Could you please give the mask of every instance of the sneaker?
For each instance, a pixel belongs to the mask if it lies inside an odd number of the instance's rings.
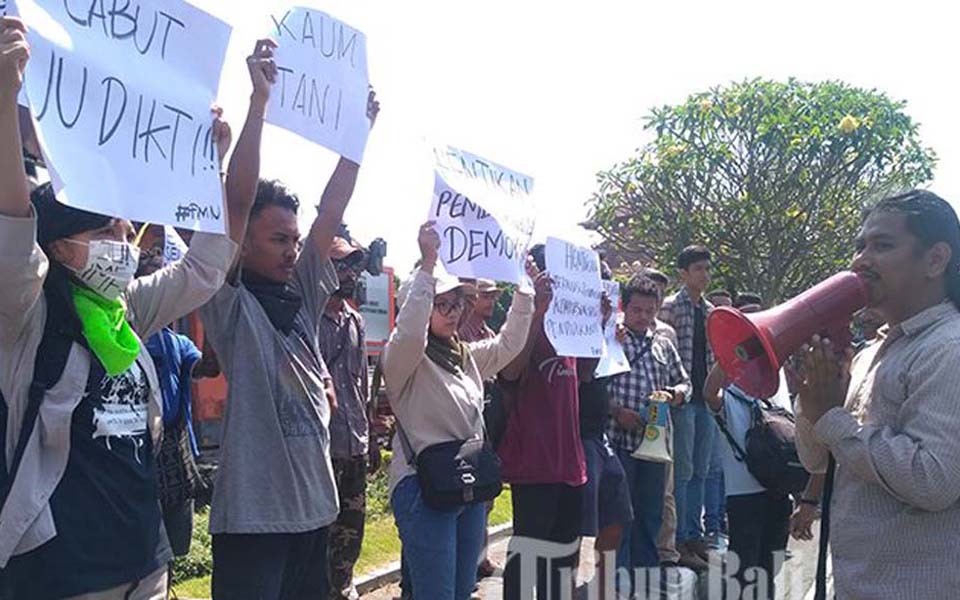
[[[685,567],[699,573],[706,572],[709,566],[706,560],[698,554],[692,546],[692,543],[688,542],[677,545],[677,549],[680,554],[680,558],[678,562],[680,566]]]
[[[723,553],[728,549],[729,543],[727,536],[719,532],[715,532],[707,535],[704,541],[709,549]]]
[[[710,546],[702,539],[700,540],[693,540],[689,541],[685,544],[689,551],[694,553],[698,556],[705,562],[709,561],[709,554],[711,550]]]
[[[488,559],[486,559],[479,564],[477,571],[477,576],[478,580],[487,578],[492,577],[496,574],[497,570],[496,566],[493,562]]]

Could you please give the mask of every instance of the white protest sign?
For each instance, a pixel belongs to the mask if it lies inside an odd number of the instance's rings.
[[[394,271],[390,268],[385,268],[383,273],[378,276],[373,276],[365,272],[361,275],[361,279],[366,282],[366,302],[359,306],[358,310],[363,316],[365,329],[366,347],[367,352],[371,354],[379,354],[389,338],[395,324]]]
[[[164,226],[163,264],[166,265],[182,260],[187,252],[188,246],[172,226]]]
[[[470,153],[447,146],[433,149],[436,162],[434,191],[429,216],[441,238],[440,256],[446,270],[459,277],[484,278],[520,284],[524,279],[526,254],[535,225],[535,214],[532,196],[533,178],[519,173]]]
[[[270,15],[270,35],[278,44],[274,57],[279,73],[267,107],[266,120],[332,150],[356,163],[361,163],[370,128],[367,112],[369,85],[365,34],[325,13],[300,6]]]
[[[545,248],[545,266],[554,282],[553,299],[544,318],[545,333],[559,356],[598,358],[602,356],[604,343],[601,310],[602,283],[600,277],[599,255],[590,248],[584,248],[556,238],[548,237]]]
[[[617,328],[620,297],[620,285],[614,281],[602,281],[602,285],[612,306],[612,314],[603,330],[604,342],[603,354],[595,370],[595,376],[599,378],[611,376],[630,371],[631,367],[627,359],[622,345],[617,338],[616,334]]]
[[[31,58],[27,68],[25,86],[31,110],[35,117],[46,163],[57,173],[58,200],[84,209],[137,221],[170,224],[189,229],[225,232],[220,171],[210,109],[215,98],[231,27],[182,0],[145,0],[121,3],[20,0],[11,4],[28,26]]]

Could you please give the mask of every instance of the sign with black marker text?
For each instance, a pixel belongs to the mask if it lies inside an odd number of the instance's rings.
[[[10,4],[26,23],[32,51],[24,85],[46,159],[61,202],[87,210],[143,222],[167,224],[190,229],[224,233],[223,197],[211,107],[214,102],[231,30],[228,25],[182,0],[137,0],[117,2],[54,0],[19,0]]]
[[[270,36],[278,45],[274,57],[279,73],[267,109],[267,121],[332,150],[356,163],[361,164],[370,128],[367,112],[369,85],[367,62],[366,38],[363,33],[323,12],[301,7],[297,7],[270,15]]]
[[[535,224],[534,204],[532,198],[533,178],[522,174],[470,153],[449,146],[434,148],[435,168],[435,181],[429,217],[441,238],[440,257],[448,273],[461,277],[490,279],[518,284],[524,280],[526,254]]]
[[[604,333],[602,327],[601,300],[603,289],[598,255],[593,249],[578,246],[557,238],[547,237],[545,249],[545,266],[554,283],[553,299],[544,319],[545,333],[559,356],[601,358],[604,350]]]

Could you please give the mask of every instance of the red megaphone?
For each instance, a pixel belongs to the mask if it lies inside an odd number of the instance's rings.
[[[779,371],[785,360],[816,333],[826,336],[838,347],[844,347],[851,342],[850,324],[852,315],[867,304],[868,294],[865,283],[854,273],[847,271],[833,276],[785,303],[768,310],[747,316],[735,309],[720,307],[712,312],[707,323],[708,337],[716,358],[730,380],[752,396],[766,398],[773,396],[779,388]]]

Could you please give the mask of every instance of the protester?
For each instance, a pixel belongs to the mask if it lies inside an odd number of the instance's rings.
[[[718,288],[709,292],[706,296],[707,301],[716,307],[730,307],[734,306],[733,297],[730,292],[722,288]]]
[[[677,549],[677,511],[675,497],[675,464],[669,462],[666,466],[666,477],[664,489],[664,503],[663,520],[657,540],[657,544],[661,565],[668,567],[678,566],[681,557]],[[658,315],[662,307],[662,301],[666,296],[666,291],[669,284],[669,278],[662,272],[648,266],[641,272],[654,283],[660,294],[661,302],[657,309]],[[672,326],[655,317],[652,329],[655,333],[666,337],[677,348],[677,339],[676,332]],[[697,556],[689,556],[686,564],[697,571],[705,571],[708,565],[705,561]],[[672,431],[672,418],[670,425]]]
[[[174,557],[187,556],[191,545],[194,516],[194,501],[205,486],[196,463],[199,453],[192,421],[192,398],[191,387],[194,380],[204,376],[201,352],[189,337],[175,332],[168,325],[146,340],[146,347],[154,363],[160,384],[163,403],[163,436],[157,460],[158,483],[164,525]],[[164,248],[168,242],[162,226],[155,225],[144,228],[139,240],[140,256],[137,278],[151,275],[169,264],[165,257]],[[172,578],[172,563],[168,574]]]
[[[752,292],[742,292],[737,295],[733,307],[738,309],[742,312],[756,312],[762,309],[763,302],[762,298],[759,294]]]
[[[800,392],[797,431],[801,460],[812,473],[827,473],[823,518],[829,528],[835,590],[838,598],[953,598],[960,586],[960,547],[955,543],[960,535],[960,407],[956,392],[960,387],[960,224],[951,204],[929,191],[916,190],[883,199],[869,211],[857,240],[852,269],[868,287],[868,306],[878,312],[886,323],[876,339],[856,356],[851,367],[846,366],[851,352],[816,336],[802,351],[805,386]]]
[[[354,566],[359,557],[363,541],[366,515],[366,475],[379,467],[380,455],[370,428],[369,407],[369,389],[365,345],[364,319],[352,304],[356,299],[357,283],[364,266],[365,255],[363,249],[341,237],[335,237],[330,250],[330,255],[338,277],[338,288],[329,298],[320,321],[320,344],[321,354],[333,379],[338,410],[332,415],[329,426],[331,455],[340,509],[337,519],[330,527],[328,556],[331,600],[354,600],[360,596],[352,583]]]
[[[446,512],[425,505],[415,467],[417,456],[426,449],[439,443],[483,438],[482,415],[482,382],[502,370],[523,348],[534,307],[530,294],[518,291],[501,334],[489,340],[472,343],[461,342],[455,332],[464,308],[461,283],[453,278],[435,276],[440,240],[432,222],[422,225],[418,239],[423,263],[404,293],[396,326],[384,350],[382,361],[387,393],[398,424],[390,473],[391,502],[416,598],[443,600],[464,600],[470,597],[476,581],[476,571],[483,540],[485,508],[482,503],[465,504]],[[546,278],[539,278],[538,289],[543,291]]]
[[[319,334],[321,317],[329,298],[339,285],[334,267],[329,260],[331,245],[355,186],[359,165],[342,157],[322,195],[316,218],[302,246],[297,221],[298,199],[278,182],[259,180],[259,156],[264,114],[277,68],[272,58],[274,42],[260,39],[248,63],[253,86],[249,112],[232,161],[245,165],[238,178],[226,183],[257,197],[250,211],[239,216],[230,224],[244,233],[240,263],[221,290],[201,311],[203,324],[229,383],[220,453],[210,517],[214,562],[212,584],[213,600],[272,599],[294,597],[327,597],[327,528],[336,520],[339,510],[330,452],[329,420],[336,403],[332,382],[320,352]],[[372,125],[380,108],[371,91],[367,111]]]
[[[471,298],[466,305],[463,318],[458,330],[461,341],[471,343],[493,338],[496,334],[486,322],[493,317],[497,301],[501,297],[501,292],[494,281],[487,279],[467,280],[461,279],[465,284],[466,297]],[[488,434],[494,447],[498,445],[504,419],[501,393],[495,379],[484,381],[484,419]],[[483,549],[477,573],[479,579],[493,576],[497,568],[488,555],[489,541],[485,522]],[[486,514],[488,520],[494,505],[494,502],[488,502]]]
[[[677,348],[685,369],[691,378],[692,394],[690,403],[670,408],[675,434],[674,438],[676,479],[675,495],[678,515],[677,548],[681,555],[680,564],[692,568],[702,568],[702,563],[695,558],[706,560],[709,549],[703,538],[701,515],[703,511],[704,490],[714,444],[716,425],[702,398],[703,383],[714,362],[713,354],[706,336],[706,320],[713,306],[702,297],[710,281],[711,254],[704,246],[688,246],[677,256],[677,264],[683,284],[681,290],[664,301],[660,318],[675,328],[678,342]]]
[[[664,464],[636,458],[631,455],[642,445],[650,398],[654,392],[668,392],[671,406],[683,405],[690,397],[689,379],[682,365],[676,349],[666,337],[653,333],[650,329],[661,300],[659,290],[651,280],[643,276],[635,276],[622,290],[626,336],[624,350],[632,370],[610,378],[608,387],[613,403],[613,420],[608,429],[612,444],[625,470],[633,504],[634,522],[621,547],[618,563],[631,569],[639,567],[656,567],[660,562],[656,542],[662,523],[663,503],[666,468]]]
[[[580,436],[577,359],[558,356],[544,331],[544,317],[552,299],[552,285],[543,285],[537,292],[537,307],[524,348],[500,375],[506,389],[504,397],[508,415],[506,430],[498,452],[503,462],[503,478],[511,485],[514,527],[504,574],[504,597],[508,600],[528,597],[530,593],[521,578],[521,562],[532,559],[529,552],[522,552],[534,541],[558,544],[568,552],[561,558],[550,561],[549,566],[538,563],[536,588],[543,599],[549,582],[554,597],[573,582],[561,580],[561,569],[572,569],[576,559],[583,508],[582,486],[586,483],[586,468]],[[532,276],[542,277],[545,270],[545,246],[539,243],[530,249],[527,263]]]
[[[704,515],[703,524],[706,535],[705,540],[711,549],[722,551],[726,549],[726,541],[729,530],[727,518],[727,497],[733,494],[726,490],[724,459],[727,449],[727,441],[720,435],[716,434],[707,477],[704,484]],[[759,311],[763,301],[759,295],[749,292],[737,293],[736,300],[731,303],[729,293],[724,290],[716,290],[708,294],[708,300],[715,306],[731,306],[746,313]]]
[[[778,559],[776,555],[785,551],[789,535],[793,505],[790,497],[767,489],[751,474],[738,452],[745,451],[747,434],[753,423],[754,408],[760,400],[750,395],[734,384],[727,384],[726,375],[719,365],[715,365],[705,383],[703,395],[706,403],[722,422],[726,433],[720,432],[722,465],[726,490],[726,505],[729,522],[729,552],[736,556],[739,566],[737,576],[742,586],[749,582],[757,586],[755,596],[761,598],[776,598],[774,580],[783,561],[783,555]],[[785,377],[781,374],[779,391],[767,401],[792,413],[792,408]],[[764,578],[746,570],[756,568],[763,570]],[[748,308],[744,312],[756,312]]]
[[[790,533],[793,538],[802,541],[809,541],[814,539],[813,524],[821,516],[821,499],[825,478],[825,474],[812,474],[809,479],[807,485],[800,498],[796,500],[794,510],[790,520]]]
[[[661,298],[661,306],[658,310],[658,316],[654,318],[653,331],[666,337],[676,346],[678,341],[676,331],[673,326],[661,320],[659,317],[663,302],[667,297],[666,293],[670,283],[669,278],[663,272],[653,268],[650,267],[643,269],[642,273],[653,282],[660,292]]]
[[[578,361],[580,435],[583,446],[588,481],[583,487],[583,516],[580,535],[586,537],[594,537],[596,584],[596,589],[601,590],[599,598],[612,598],[611,591],[615,582],[606,580],[609,559],[614,558],[609,567],[615,566],[616,554],[622,543],[624,531],[633,521],[633,509],[625,472],[606,434],[606,429],[611,411],[611,398],[608,390],[609,378],[595,377],[596,364],[592,361]],[[615,317],[608,298],[604,297],[602,325],[606,327],[608,320]],[[601,262],[601,274],[604,280],[612,279],[609,267]]]
[[[0,21],[0,201],[0,361],[2,476],[0,490],[7,492],[0,515],[0,566],[5,566],[5,590],[10,598],[46,599],[79,596],[101,599],[164,599],[167,592],[167,562],[173,557],[164,530],[158,494],[155,455],[161,440],[162,401],[160,380],[143,340],[207,301],[221,285],[236,251],[236,230],[230,229],[231,237],[198,233],[183,260],[136,280],[138,249],[132,244],[134,233],[131,222],[59,204],[50,184],[41,185],[30,195],[23,164],[16,98],[30,52],[20,20],[5,16]],[[245,215],[254,197],[228,185],[225,215]],[[214,133],[221,161],[230,143],[229,127],[215,120]]]

